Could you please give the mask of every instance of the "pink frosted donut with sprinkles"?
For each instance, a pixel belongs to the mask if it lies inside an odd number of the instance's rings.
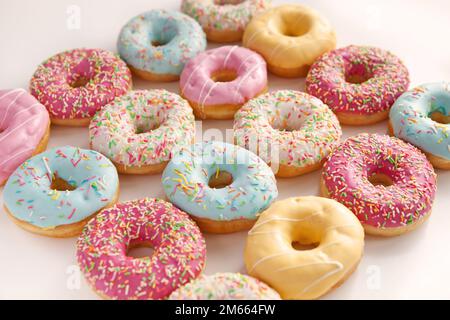
[[[194,18],[202,27],[206,34],[208,40],[215,42],[236,42],[241,40],[245,29],[247,25],[253,17],[266,9],[270,6],[270,0],[182,0],[181,9],[184,13]]]
[[[131,89],[132,84],[131,73],[125,63],[114,53],[100,49],[86,49],[82,48],[61,52],[44,61],[36,70],[30,82],[30,93],[45,106],[49,112],[52,123],[60,125],[73,126],[87,126],[93,116],[97,111],[116,97],[124,94]]]
[[[181,75],[180,82],[180,88],[182,96],[188,100],[193,109],[196,116],[202,119],[233,119],[234,114],[243,104],[267,90],[267,76],[266,63],[262,57],[257,53],[245,48],[237,46],[225,46],[209,50],[199,54],[187,64]]]
[[[336,49],[325,54],[313,63],[306,79],[306,91],[310,94],[319,98],[335,112],[341,124],[352,125],[364,125],[378,122],[387,119],[390,108],[398,97],[408,89],[409,83],[409,72],[400,59],[388,51],[373,47],[352,45],[347,47]]]
[[[383,236],[396,236],[413,230],[422,224],[429,216],[431,212],[436,190],[436,176],[432,166],[425,156],[415,147],[397,138],[384,135],[363,133],[349,138],[336,149],[329,158],[324,166],[321,183],[322,195],[334,199],[348,207],[357,217],[363,225],[366,233]]]
[[[187,214],[165,201],[158,199],[147,198],[118,204],[113,207],[103,211],[86,225],[77,243],[77,257],[79,265],[87,280],[97,294],[104,298],[126,300],[134,300],[163,299],[169,296],[174,290],[199,276],[205,264],[206,247],[204,239],[195,223],[189,218]],[[128,250],[138,246],[145,246],[154,248],[152,256],[141,258],[135,258],[127,256]]]
[[[50,133],[50,121],[48,113],[44,106],[23,89],[12,89],[10,90],[0,90],[0,186],[4,184],[8,178],[14,171],[18,167],[28,158],[45,150],[47,145]]]

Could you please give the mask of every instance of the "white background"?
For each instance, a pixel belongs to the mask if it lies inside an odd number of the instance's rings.
[[[57,52],[78,47],[98,47],[115,51],[116,39],[121,27],[132,17],[151,8],[157,8],[178,9],[180,1],[163,0],[100,0],[93,1],[69,0],[50,1],[20,0],[9,1],[1,0],[0,5],[0,88],[27,87],[29,80],[39,63]],[[395,238],[385,239],[367,237],[364,256],[358,269],[342,286],[324,297],[328,299],[375,299],[450,298],[450,197],[450,172],[438,171],[438,190],[432,214],[428,222],[412,233]],[[351,1],[315,0],[302,2],[316,8],[331,21],[338,35],[338,46],[353,44],[373,45],[390,50],[402,58],[410,70],[412,86],[431,81],[450,80],[449,1],[403,1],[393,0]],[[0,208],[0,298],[89,299],[97,297],[88,287],[84,279],[74,272],[76,239],[52,239],[31,234],[15,226]],[[242,256],[246,232],[230,235],[207,235],[207,274],[222,271],[245,272]],[[122,201],[144,197],[162,197],[163,193],[159,175],[153,176],[120,176]],[[301,177],[277,180],[281,199],[292,196],[318,195],[319,171]],[[87,148],[88,128],[52,127],[50,147],[69,144]],[[282,79],[270,75],[269,84],[271,90],[286,88],[304,90],[304,79]],[[386,122],[373,126],[357,128],[343,127],[345,137],[360,132],[386,132]],[[135,88],[164,88],[178,93],[178,83],[151,83],[135,80]],[[223,131],[232,127],[232,121],[205,121],[202,129],[217,128]],[[80,10],[80,26],[75,30],[71,19],[72,3]]]

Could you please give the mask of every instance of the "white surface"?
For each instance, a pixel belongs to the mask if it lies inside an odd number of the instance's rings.
[[[59,51],[77,47],[98,47],[114,50],[117,36],[122,25],[131,17],[164,2],[166,8],[178,9],[179,1],[144,0],[140,1],[105,0],[87,1],[76,0],[52,1],[15,0],[0,2],[0,38],[2,42],[0,53],[0,88],[27,87],[30,78],[39,63]],[[450,45],[446,35],[450,27],[450,1],[396,1],[392,0],[352,1],[300,1],[316,8],[332,22],[338,34],[338,46],[353,44],[368,44],[391,50],[403,59],[410,70],[412,85],[439,80],[450,80]],[[450,240],[450,196],[450,172],[438,171],[438,190],[433,212],[429,221],[412,233],[389,239],[367,238],[364,256],[358,269],[343,286],[324,297],[329,299],[392,298],[450,298],[450,253],[448,247]],[[86,299],[97,298],[75,270],[75,239],[52,239],[33,235],[15,226],[1,209],[0,220],[0,298],[25,298]],[[245,271],[242,255],[246,232],[232,235],[207,235],[207,274],[222,271]],[[121,176],[121,201],[148,196],[159,197],[163,195],[159,176]],[[277,180],[281,199],[291,196],[318,194],[319,171],[298,178]],[[68,144],[87,148],[87,128],[74,128],[52,127],[50,147]],[[300,79],[288,80],[270,76],[269,85],[271,90],[287,88],[304,90],[304,81]],[[344,135],[349,136],[363,131],[386,133],[386,122],[374,126],[357,128],[344,127]],[[178,93],[177,83],[164,84],[143,82],[136,79],[135,88],[164,88]],[[81,9],[80,29],[71,30],[67,25],[72,26],[69,12],[73,3]],[[204,121],[203,129],[218,128],[222,131],[233,126],[231,121]]]

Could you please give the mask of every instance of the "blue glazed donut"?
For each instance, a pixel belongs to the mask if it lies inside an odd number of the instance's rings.
[[[421,85],[401,95],[391,108],[390,113],[390,131],[396,136],[416,146],[426,153],[430,161],[435,167],[445,169],[450,169],[450,83],[441,82]]]
[[[52,149],[37,155],[26,161],[13,173],[7,182],[3,192],[5,206],[9,214],[18,225],[32,232],[44,235],[58,237],[69,237],[80,233],[82,228],[89,218],[102,209],[116,202],[119,188],[117,171],[112,163],[103,155],[95,151],[66,146]]]
[[[192,18],[180,12],[165,10],[152,10],[139,15],[131,19],[121,30],[118,41],[118,50],[122,59],[126,61],[132,71],[137,75],[147,80],[158,81],[173,81],[178,80],[180,74],[183,69],[186,62],[195,56],[206,48],[206,36],[199,24]]]
[[[259,213],[269,206],[278,194],[276,183],[273,172],[267,164],[255,154],[241,147],[226,143],[214,141],[201,144],[195,144],[188,148],[181,149],[175,154],[163,173],[162,181],[166,195],[175,205],[190,214],[197,222],[203,231],[215,233],[225,233],[248,229],[253,225]],[[221,186],[210,185],[214,179],[221,180]]]

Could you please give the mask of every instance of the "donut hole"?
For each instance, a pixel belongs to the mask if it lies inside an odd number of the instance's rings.
[[[297,241],[293,241],[291,244],[294,249],[300,251],[312,250],[318,247],[320,243],[316,242],[311,242]]]
[[[60,177],[59,177],[57,173],[55,173],[52,179],[52,181],[50,187],[52,190],[63,191],[72,191],[76,189],[78,187],[77,186],[70,183],[66,180]]]
[[[373,77],[372,72],[368,70],[367,70],[365,66],[361,64],[348,64],[345,68],[345,80],[347,83],[354,84],[362,84],[369,80],[369,79]]]
[[[379,186],[381,185],[387,187],[391,186],[394,184],[392,178],[385,174],[376,172],[369,176],[368,179],[371,184],[375,186]]]
[[[151,257],[154,253],[154,249],[151,244],[144,242],[131,242],[127,249],[126,256],[130,258],[137,259],[145,259]]]
[[[159,128],[160,127],[160,123],[145,123],[143,124],[136,124],[135,127],[135,134],[143,134],[148,133]]]
[[[272,128],[273,128],[279,131],[286,132],[291,132],[296,131],[299,129],[294,127],[290,126],[287,124],[274,123],[273,125],[272,123]]]
[[[232,5],[237,5],[242,3],[246,1],[244,0],[214,0],[214,4],[219,6]]]
[[[279,16],[273,18],[269,23],[269,28],[276,33],[278,33],[286,37],[290,37],[294,38],[301,37],[308,33],[312,27],[312,21],[310,15],[300,15],[297,13],[291,12],[293,13],[286,14]]]
[[[78,77],[77,77],[68,83],[73,88],[78,88],[86,86],[90,81],[90,78],[82,76]]]
[[[211,79],[215,82],[230,82],[235,80],[238,76],[236,71],[235,70],[223,69],[225,70],[220,70],[216,71],[211,74]]]
[[[429,116],[432,120],[438,123],[443,124],[450,124],[450,115],[445,115],[443,112],[439,111],[433,111]]]
[[[209,178],[208,185],[210,188],[219,189],[224,188],[232,184],[233,180],[233,178],[232,174],[226,171],[218,171],[215,173]]]
[[[300,108],[287,104],[282,103],[278,105],[278,113],[275,115],[269,115],[269,123],[273,129],[283,132],[292,132],[296,131],[301,130],[307,118],[302,112],[301,114]]]
[[[158,47],[166,45],[169,42],[171,41],[163,41],[165,42],[158,40],[153,40],[152,39],[151,44],[154,47]]]
[[[151,29],[147,39],[153,47],[162,47],[168,44],[177,36],[178,32],[178,27],[175,21],[168,19],[161,18],[156,20],[151,26]]]

